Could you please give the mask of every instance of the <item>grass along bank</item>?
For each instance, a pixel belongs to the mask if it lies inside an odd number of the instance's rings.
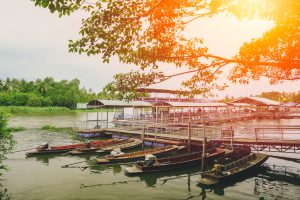
[[[57,127],[50,125],[46,124],[48,125],[44,125],[40,128],[38,129],[44,130],[56,132],[73,132],[73,128],[71,127]],[[25,130],[29,130],[25,127],[20,126],[16,127],[8,127],[8,130],[12,132],[21,132]]]
[[[40,128],[43,130],[45,130],[57,132],[73,132],[73,128],[71,127],[57,127],[50,125],[45,125]]]
[[[4,112],[13,114],[22,113],[48,113],[65,112],[74,112],[68,108],[62,107],[39,107],[21,106],[0,106],[0,112]]]
[[[14,114],[34,113],[66,113],[85,112],[101,112],[101,110],[99,109],[88,109],[90,110],[82,109],[77,109],[73,110],[65,107],[40,107],[22,106],[0,106],[0,112],[2,112]],[[108,109],[109,112],[113,112],[113,109]],[[102,112],[106,112],[106,109],[103,109]]]

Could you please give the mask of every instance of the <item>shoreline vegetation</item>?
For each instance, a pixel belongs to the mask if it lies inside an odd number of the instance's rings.
[[[73,127],[57,127],[50,125],[47,125],[49,124],[43,126],[42,125],[41,130],[45,130],[57,132],[73,132]]]
[[[36,129],[51,131],[58,132],[74,132],[73,127],[57,127],[47,124],[45,125],[44,125],[41,127]],[[21,132],[29,129],[26,129],[28,128],[22,126],[18,126],[18,127],[13,126],[11,127],[6,128],[11,132]]]
[[[101,109],[71,109],[64,107],[41,107],[23,106],[0,106],[0,112],[8,113],[13,114],[30,114],[34,113],[38,114],[47,113],[67,113],[86,112],[101,112]],[[106,109],[103,109],[102,112],[106,112]],[[113,111],[113,109],[108,109],[109,111]]]

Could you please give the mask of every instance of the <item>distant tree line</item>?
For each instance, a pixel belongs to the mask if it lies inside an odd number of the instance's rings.
[[[273,101],[284,102],[291,102],[300,103],[300,91],[296,92],[277,92],[274,91],[270,92],[263,92],[259,95],[257,96],[275,100]]]
[[[48,77],[44,79],[38,79],[34,81],[28,81],[24,79],[12,79],[8,78],[5,80],[0,80],[0,106],[52,106],[67,107],[72,109],[76,107],[77,102],[87,102],[92,99],[96,98],[100,98],[104,95],[102,93],[96,94],[90,88],[89,90],[80,87],[80,83],[79,79],[55,81],[52,77]]]
[[[269,99],[280,102],[291,102],[300,103],[300,91],[296,92],[279,92],[274,91],[270,92],[263,92],[260,94],[254,96],[261,97]],[[218,100],[221,102],[225,102],[225,103],[233,101],[238,98],[232,97],[234,96],[229,97],[227,94],[224,99]],[[252,94],[251,96],[253,96]]]

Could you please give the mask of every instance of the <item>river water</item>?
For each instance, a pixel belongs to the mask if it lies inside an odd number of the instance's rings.
[[[125,200],[162,199],[256,199],[263,197],[266,199],[300,199],[300,180],[284,176],[274,176],[264,171],[251,175],[246,179],[237,180],[237,182],[231,182],[213,189],[204,189],[196,185],[200,177],[198,167],[144,175],[135,177],[129,177],[124,174],[124,168],[127,165],[101,166],[94,166],[93,162],[94,156],[72,157],[74,156],[49,156],[25,158],[25,152],[19,152],[9,155],[5,163],[9,167],[9,171],[4,174],[1,181],[4,188],[7,188],[12,199],[34,199],[38,200],[83,199]],[[41,127],[48,124],[57,127],[72,127],[73,121],[82,120],[86,118],[84,113],[75,113],[71,114],[35,115],[15,116],[10,118],[9,126],[23,126],[27,128],[25,131],[13,133],[16,141],[15,150],[25,149],[34,147],[44,142],[48,142],[53,145],[65,144],[69,143],[78,142],[73,133],[41,130]],[[300,125],[300,120],[261,120],[245,121],[232,124],[236,127],[244,127],[248,125],[272,125],[276,124],[287,125]],[[272,165],[286,166],[294,172],[300,172],[300,164],[295,162],[274,158],[269,158],[265,164]],[[76,166],[90,166],[87,168],[63,168],[60,166],[68,164],[85,161]],[[300,154],[285,154],[285,156],[292,156],[300,159]]]

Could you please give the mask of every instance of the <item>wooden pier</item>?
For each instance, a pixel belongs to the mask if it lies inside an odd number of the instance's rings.
[[[235,146],[244,145],[250,146],[253,150],[258,151],[280,152],[289,153],[300,153],[300,126],[261,126],[254,128],[254,132],[251,136],[243,137],[233,137],[232,141]],[[151,131],[144,129],[136,127],[132,130],[121,128],[105,128],[102,130],[112,133],[117,136],[127,135],[131,137],[142,137],[144,134],[144,140],[150,142],[167,144],[186,145],[188,144],[188,133],[186,128],[177,129],[177,131],[171,132],[168,128],[157,130],[150,129]],[[205,134],[208,139],[208,143],[213,146],[228,146],[231,142],[231,138],[227,137],[222,137],[220,133],[213,132],[208,129],[213,127],[200,127],[198,128],[191,128],[191,140],[190,142],[192,145],[201,146],[202,144],[204,132],[211,132]]]

